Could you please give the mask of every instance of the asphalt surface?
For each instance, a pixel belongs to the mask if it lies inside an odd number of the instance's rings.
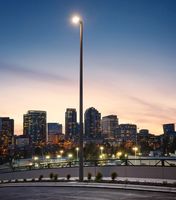
[[[111,189],[93,188],[89,188],[67,187],[3,187],[1,188],[0,189],[0,199],[3,200],[176,200],[176,195],[172,193],[155,192],[139,191],[126,190],[116,189]]]

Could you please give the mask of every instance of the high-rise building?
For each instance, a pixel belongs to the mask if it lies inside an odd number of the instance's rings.
[[[65,114],[65,138],[68,139],[73,139],[78,136],[78,130],[77,117],[77,113],[75,108],[67,108]]]
[[[46,118],[47,116],[46,111],[43,111],[31,110],[26,113],[28,114],[24,114],[23,119],[23,134],[29,137],[30,138],[30,142],[34,144],[38,144],[45,143],[47,138],[46,131]]]
[[[15,145],[18,147],[24,147],[29,145],[29,137],[28,137],[24,135],[17,135],[19,136],[15,136]]]
[[[100,137],[101,133],[101,128],[100,124],[101,120],[101,113],[97,112],[99,111],[92,107],[88,108],[85,112],[84,119],[85,117],[85,136],[88,138],[95,138]]]
[[[53,134],[62,134],[62,124],[56,123],[48,123],[48,135]]]
[[[163,124],[163,130],[165,135],[169,135],[175,133],[175,124],[173,123],[169,123],[171,124]]]
[[[149,130],[147,129],[141,129],[139,132],[139,136],[141,136],[145,137],[149,136]]]
[[[124,141],[130,141],[138,143],[137,142],[137,126],[134,124],[120,124],[116,130],[116,134],[118,138],[119,137]]]
[[[9,118],[10,117],[0,117],[0,146],[7,146],[11,144],[12,144],[12,139],[14,135],[14,120]]]
[[[48,123],[48,143],[53,144],[57,144],[59,141],[60,137],[62,134],[62,124],[56,123]]]
[[[115,132],[116,128],[117,130],[118,124],[118,119],[116,115],[110,115],[103,117],[101,121],[102,136],[105,138],[114,138]]]

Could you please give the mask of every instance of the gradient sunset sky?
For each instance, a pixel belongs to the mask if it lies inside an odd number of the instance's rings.
[[[136,123],[139,129],[148,128],[151,133],[158,134],[162,133],[162,123],[176,123],[176,0],[171,0],[0,0],[0,116],[13,118],[15,122],[15,133],[22,134],[23,116],[28,110],[47,110],[47,122],[58,122],[64,124],[64,115],[66,108],[78,108],[79,80],[79,28],[71,24],[70,19],[73,13],[78,13],[83,17],[84,23],[84,109],[94,106],[102,115],[117,114],[120,123]]]

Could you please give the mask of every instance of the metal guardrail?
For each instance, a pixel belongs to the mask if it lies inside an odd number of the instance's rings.
[[[110,159],[92,160],[88,160],[84,161],[84,167],[89,167],[89,166],[93,167],[102,166],[144,166],[165,167],[176,167],[176,158],[140,158],[136,159]],[[42,160],[32,161],[28,164],[23,164],[19,162],[13,164],[11,169],[14,171],[23,170],[43,169],[44,168],[54,168],[73,167],[78,167],[79,165],[79,161],[75,160],[63,161],[61,161],[57,159],[51,159],[49,160]]]

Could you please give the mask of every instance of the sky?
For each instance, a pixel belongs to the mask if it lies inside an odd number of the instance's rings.
[[[136,123],[139,129],[148,128],[152,134],[162,134],[162,123],[176,123],[176,10],[176,0],[171,0],[0,0],[0,106],[0,116],[13,118],[15,122],[15,134],[23,134],[23,115],[29,110],[47,110],[47,122],[58,122],[64,124],[66,108],[78,108],[79,102],[79,28],[71,23],[71,17],[75,14],[82,16],[84,23],[84,111],[89,107],[95,107],[103,116],[114,114],[118,116],[120,123]]]

